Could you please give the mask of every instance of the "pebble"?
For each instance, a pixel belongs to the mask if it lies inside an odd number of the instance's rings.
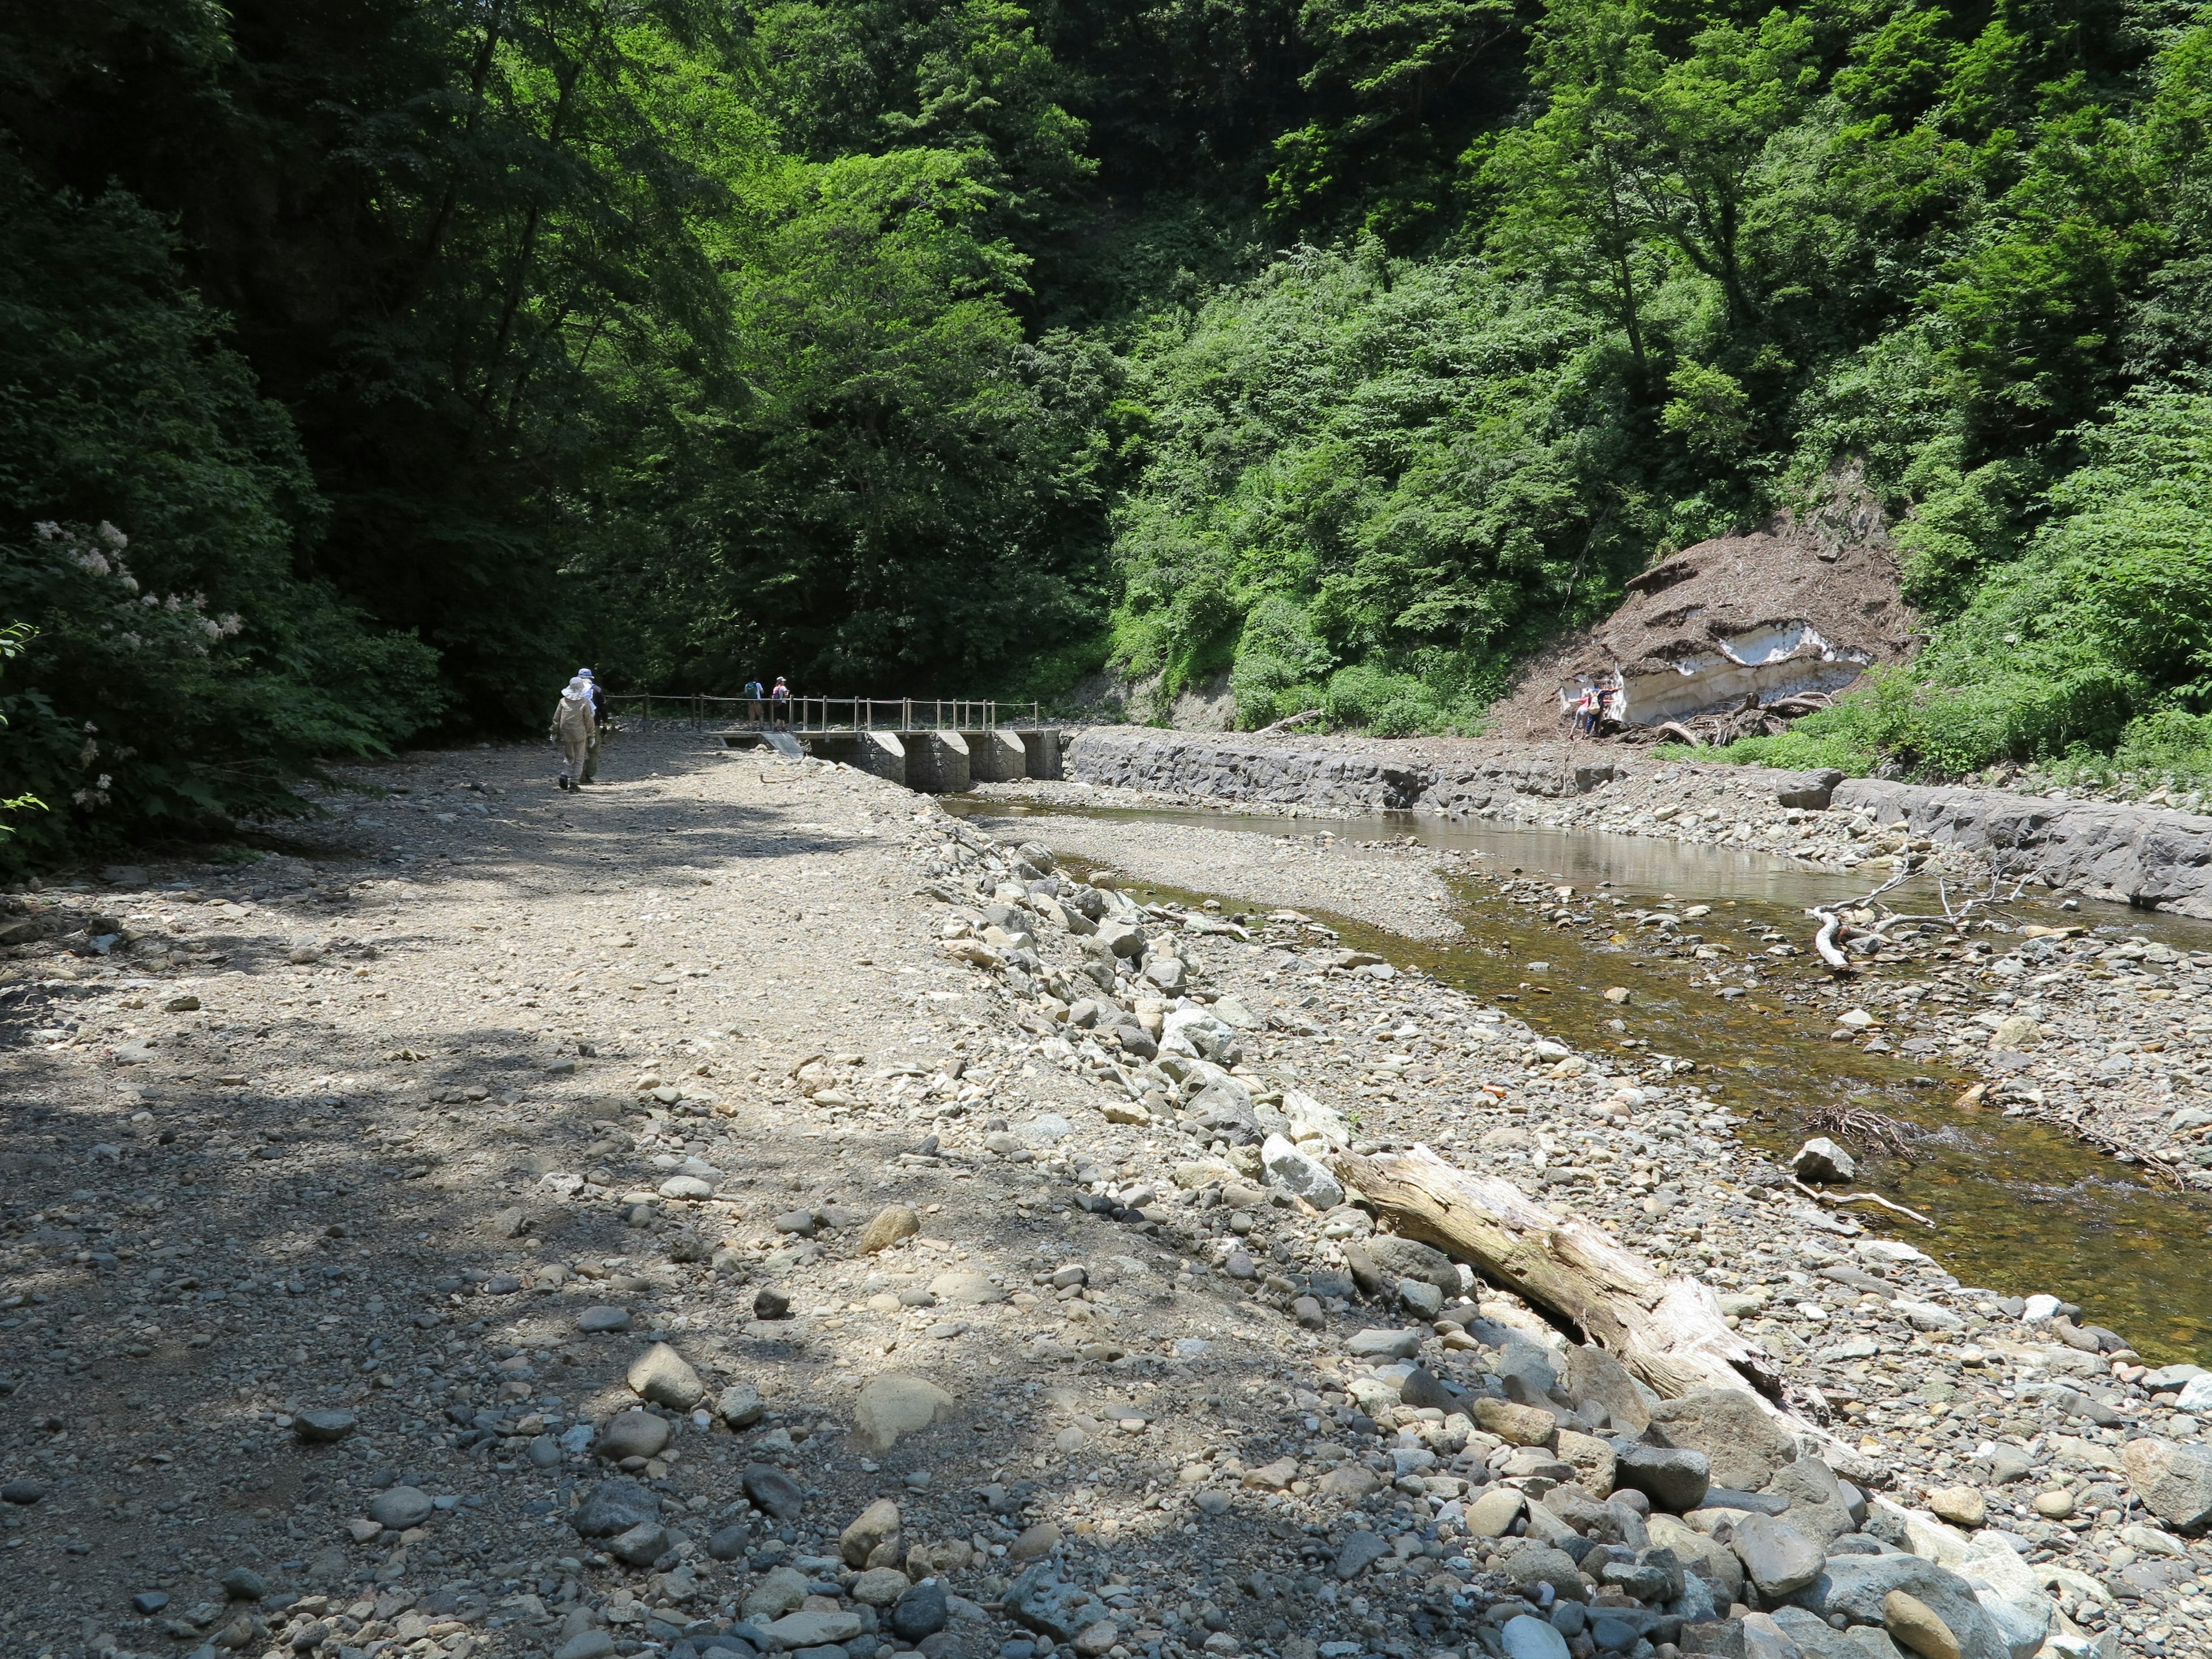
[[[585,1309],[576,1318],[577,1329],[586,1334],[601,1334],[623,1331],[629,1328],[632,1317],[630,1310],[618,1305],[603,1305]]]

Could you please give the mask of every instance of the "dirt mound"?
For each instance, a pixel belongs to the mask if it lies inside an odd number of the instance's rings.
[[[1613,708],[1626,732],[1783,702],[1784,712],[1802,712],[1855,681],[1869,665],[1903,662],[1918,645],[1918,618],[1901,598],[1899,574],[1879,502],[1855,472],[1839,477],[1827,505],[1806,514],[1782,513],[1757,532],[1699,543],[1631,579],[1626,601],[1603,623],[1565,639],[1532,660],[1516,690],[1492,710],[1497,733],[1518,738],[1558,735],[1568,726],[1571,706],[1586,689],[1601,686],[1614,693]]]

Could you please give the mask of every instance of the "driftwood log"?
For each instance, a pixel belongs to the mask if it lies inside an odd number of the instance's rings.
[[[1425,1146],[1378,1158],[1341,1153],[1334,1161],[1341,1177],[1359,1189],[1398,1233],[1433,1245],[1550,1312],[1571,1322],[1663,1398],[1704,1388],[1750,1389],[1774,1401],[1784,1399],[1783,1376],[1769,1357],[1730,1330],[1711,1290],[1693,1279],[1662,1277],[1654,1266],[1586,1220],[1558,1216],[1501,1178],[1468,1174],[1447,1163]]]

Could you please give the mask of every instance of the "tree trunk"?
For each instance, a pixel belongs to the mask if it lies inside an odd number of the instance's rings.
[[[1663,1279],[1651,1264],[1586,1220],[1557,1216],[1502,1179],[1462,1173],[1421,1146],[1406,1153],[1368,1158],[1346,1153],[1334,1159],[1340,1176],[1366,1195],[1400,1233],[1437,1247],[1578,1328],[1664,1398],[1708,1387],[1753,1390],[1775,1401],[1784,1398],[1783,1376],[1771,1358],[1730,1331],[1710,1289],[1692,1279]]]

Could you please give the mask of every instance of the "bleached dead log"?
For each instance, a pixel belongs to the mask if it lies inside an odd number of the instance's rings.
[[[1729,1329],[1711,1291],[1696,1279],[1663,1277],[1654,1266],[1586,1220],[1558,1216],[1503,1179],[1469,1174],[1449,1164],[1425,1146],[1407,1152],[1371,1158],[1345,1154],[1334,1160],[1340,1176],[1364,1194],[1401,1234],[1432,1244],[1576,1326],[1665,1398],[1705,1387],[1750,1389],[1773,1400],[1783,1397],[1783,1377],[1771,1358]]]
[[[1674,738],[1677,741],[1694,749],[1705,746],[1702,740],[1692,732],[1680,722],[1669,720],[1652,728],[1658,735]]]

